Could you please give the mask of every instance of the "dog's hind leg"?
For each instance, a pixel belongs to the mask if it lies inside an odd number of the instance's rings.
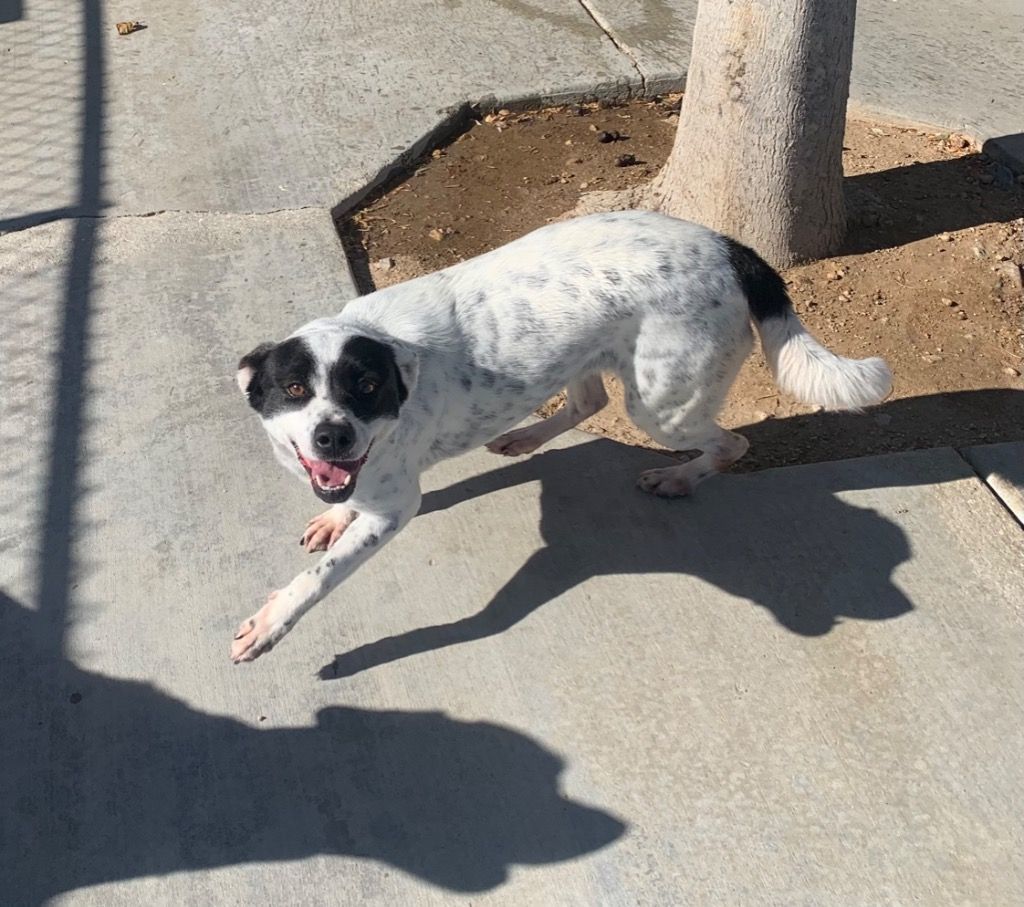
[[[671,333],[669,328],[644,334],[638,343],[634,369],[623,375],[627,409],[633,421],[656,441],[674,451],[699,451],[689,462],[644,472],[637,483],[643,491],[666,497],[689,495],[700,481],[726,468],[744,455],[750,445],[744,437],[721,428],[716,422],[717,415],[750,347],[749,327],[743,323],[735,328],[735,334],[722,341],[700,345],[670,344]]]
[[[600,374],[591,374],[573,381],[568,385],[565,405],[550,417],[538,423],[508,432],[486,445],[490,451],[508,456],[518,456],[528,454],[603,409],[608,400]]]
[[[686,463],[646,471],[641,474],[637,483],[642,490],[663,497],[672,497],[689,495],[700,481],[724,469],[741,458],[747,451],[749,443],[744,437],[715,425],[704,438],[692,437],[685,440],[685,447],[700,450],[699,455]]]

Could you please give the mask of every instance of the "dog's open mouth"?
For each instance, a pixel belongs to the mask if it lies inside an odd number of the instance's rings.
[[[299,461],[309,476],[314,493],[327,503],[340,503],[347,499],[354,491],[358,474],[369,454],[369,447],[360,459],[345,461],[310,460],[303,456],[296,444],[292,442],[293,448]]]

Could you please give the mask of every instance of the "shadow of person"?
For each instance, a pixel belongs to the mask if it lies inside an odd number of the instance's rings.
[[[549,450],[425,496],[421,514],[450,508],[500,489],[529,482],[540,482],[541,532],[544,543],[479,612],[450,623],[419,628],[342,653],[319,671],[323,680],[343,677],[409,656],[499,634],[565,592],[596,575],[667,574],[698,578],[768,609],[779,623],[796,634],[811,637],[826,634],[843,619],[886,620],[908,613],[914,606],[891,581],[893,570],[910,555],[909,544],[900,528],[873,510],[847,503],[840,494],[858,485],[858,474],[853,464],[835,464],[831,470],[791,470],[775,473],[770,483],[745,474],[716,479],[701,488],[693,499],[666,501],[644,495],[633,487],[633,476],[655,464],[651,453],[600,439],[567,448]],[[680,598],[680,618],[685,619],[686,599]]]
[[[223,716],[202,713],[146,684],[90,673],[37,647],[51,636],[35,625],[36,615],[0,593],[5,654],[0,666],[2,704],[0,797],[6,814],[2,823],[3,902],[36,905],[60,893],[103,882],[232,864],[289,860],[316,854],[348,855],[381,861],[439,886],[461,892],[482,892],[501,884],[513,864],[545,864],[574,858],[610,844],[624,832],[624,823],[601,811],[565,798],[558,789],[563,760],[523,734],[494,724],[456,721],[439,712],[378,711],[334,706],[318,712],[315,726],[257,729]]]

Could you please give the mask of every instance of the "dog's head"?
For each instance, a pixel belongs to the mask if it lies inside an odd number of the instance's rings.
[[[335,328],[322,328],[297,334],[281,342],[262,344],[240,360],[236,381],[253,408],[259,413],[280,460],[298,476],[307,476],[316,495],[332,505],[347,500],[355,489],[359,472],[372,453],[372,446],[392,430],[416,377],[416,356],[403,345]]]

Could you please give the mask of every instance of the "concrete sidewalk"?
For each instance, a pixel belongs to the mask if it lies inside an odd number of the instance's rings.
[[[511,463],[480,451],[429,473],[423,513],[391,547],[316,610],[271,655],[244,669],[227,662],[234,624],[305,561],[293,539],[320,503],[272,462],[265,439],[234,388],[229,363],[254,337],[274,336],[320,309],[323,299],[350,293],[326,213],[260,215],[92,219],[93,268],[68,275],[84,236],[68,221],[0,237],[3,296],[3,510],[0,778],[4,904],[35,904],[64,893],[61,903],[448,903],[461,893],[498,904],[691,903],[1017,903],[1024,894],[1019,791],[1024,789],[1020,526],[965,460],[949,449],[716,478],[693,501],[663,502],[637,493],[632,478],[658,456],[575,433],[535,458]],[[1015,452],[1003,447],[971,451],[985,472],[1012,484]],[[74,337],[88,340],[79,374],[54,376]]]
[[[294,540],[320,503],[278,468],[232,380],[238,354],[355,295],[330,216],[466,100],[625,94],[683,74],[658,41],[686,25],[687,7],[558,1],[384,4],[281,11],[279,3],[134,3],[148,30],[119,39],[111,4],[31,0],[0,6],[0,451],[0,690],[0,901],[6,904],[448,903],[465,900],[512,904],[1019,903],[1024,897],[1022,621],[1021,445],[932,451],[713,479],[693,502],[658,502],[635,492],[632,478],[657,456],[574,433],[534,459],[512,463],[478,452],[431,472],[422,516],[370,565],[313,612],[270,656],[241,669],[226,659],[234,625],[305,561]],[[890,4],[862,2],[862,42]],[[983,41],[984,16],[971,16],[956,41]],[[992,60],[1012,54],[1015,37],[992,32]],[[969,99],[988,84],[947,85]],[[1013,116],[996,92],[991,117]]]
[[[163,211],[250,213],[300,208],[345,206],[445,129],[465,103],[488,106],[653,93],[685,82],[696,0],[635,3],[619,0],[451,0],[376,0],[371,16],[360,4],[330,4],[288,12],[275,0],[176,1],[135,0],[132,15],[148,24],[148,29],[123,38],[114,31],[115,7],[95,0],[69,5],[63,0],[26,0],[24,18],[1,26],[0,42],[5,77],[0,84],[0,173],[0,230],[81,212],[77,148],[85,119],[102,106],[103,190],[100,207],[106,214],[146,214]],[[943,0],[922,17],[914,3],[860,0],[851,98],[854,105],[967,132],[981,141],[1003,138],[1001,147],[1024,163],[1024,114],[1017,87],[1024,83],[1024,7],[1015,0]]]

